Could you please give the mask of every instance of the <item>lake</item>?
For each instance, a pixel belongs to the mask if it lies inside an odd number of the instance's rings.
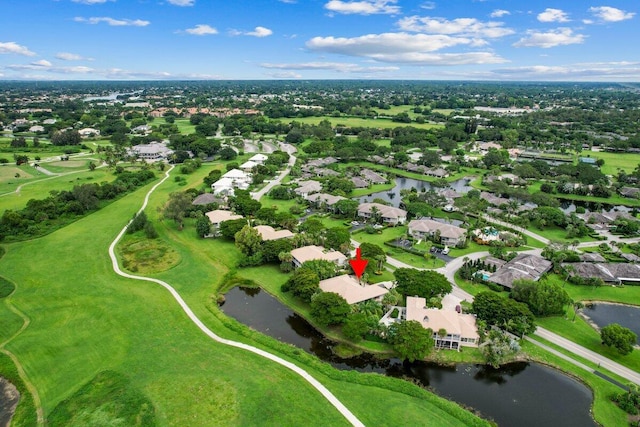
[[[618,304],[602,303],[598,302],[584,308],[583,312],[587,316],[599,327],[601,328],[612,323],[617,323],[624,327],[631,329],[639,338],[640,336],[640,307],[636,306],[630,306]],[[640,337],[636,344],[640,345]]]
[[[333,353],[334,342],[326,338],[299,315],[267,293],[259,289],[234,288],[226,294],[226,301],[220,308],[228,315],[258,331],[284,342],[297,346],[342,370],[351,369],[363,372],[375,372],[395,377],[408,376],[442,396],[473,408],[504,426],[522,426],[561,425],[565,427],[596,426],[589,413],[593,395],[588,388],[579,382],[555,370],[538,364],[525,362],[509,364],[498,369],[483,365],[461,364],[451,368],[423,362],[408,363],[397,359],[379,359],[371,354],[364,354],[351,358],[341,358]]]
[[[409,190],[414,187],[418,192],[427,191],[431,189],[437,190],[439,188],[431,186],[431,183],[411,178],[401,177],[395,177],[395,187],[389,190],[378,192],[355,199],[362,203],[371,202],[376,198],[382,199],[396,207],[398,207],[401,201],[400,190]],[[469,185],[471,179],[465,178],[450,182],[447,188],[451,188],[459,193],[464,194],[473,188]]]

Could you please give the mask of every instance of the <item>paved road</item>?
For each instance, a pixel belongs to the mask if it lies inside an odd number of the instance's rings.
[[[640,373],[634,371],[601,355],[543,328],[538,327],[534,334],[555,344],[606,369],[630,381],[640,385]],[[447,297],[452,301],[448,301],[447,306],[455,305],[457,301],[465,300],[469,302],[473,302],[473,296],[460,288],[455,284],[454,275],[457,270],[462,266],[465,257],[458,257],[443,267],[435,270],[445,275],[452,285],[452,292]],[[387,263],[396,268],[417,268],[400,261],[391,257],[387,256]],[[489,255],[489,252],[475,252],[465,256],[470,260],[475,260]],[[591,368],[562,354],[562,358],[582,368],[594,372]],[[531,249],[533,250],[519,252],[540,255],[542,249]],[[537,345],[540,344],[543,348],[548,349],[548,347],[534,340],[529,340]],[[359,246],[359,242],[352,240],[353,246]],[[416,269],[424,270],[422,267]],[[559,352],[551,351],[555,354]]]
[[[481,216],[487,221],[509,228],[513,229],[522,233],[528,236],[538,240],[548,245],[550,243],[550,240],[540,235],[518,226],[511,224],[485,214]]]
[[[248,351],[275,362],[289,369],[302,377],[321,393],[353,426],[364,427],[364,425],[344,404],[323,385],[306,371],[294,364],[275,355],[263,350],[247,344],[222,338],[210,330],[194,313],[176,290],[172,286],[165,282],[160,280],[142,276],[138,276],[123,272],[120,268],[115,253],[115,247],[126,231],[127,226],[125,226],[110,245],[109,250],[109,255],[111,259],[113,270],[120,276],[131,279],[152,282],[161,286],[168,290],[192,322],[204,333],[216,342]],[[152,187],[146,195],[142,206],[138,212],[142,212],[147,206],[150,195],[162,184],[169,178],[170,173],[174,166],[172,166],[169,170],[165,172],[165,177],[158,183]]]
[[[268,183],[265,187],[260,190],[256,192],[252,192],[251,195],[255,200],[259,200],[266,194],[275,186],[280,184],[283,179],[289,174],[296,161],[296,158],[294,154],[297,151],[295,147],[289,144],[281,143],[280,148],[285,151],[290,155],[289,161],[287,167],[281,172],[277,178]]]
[[[597,353],[583,347],[569,340],[538,326],[534,334],[566,349],[577,355],[586,359],[634,383],[640,385],[640,374]]]

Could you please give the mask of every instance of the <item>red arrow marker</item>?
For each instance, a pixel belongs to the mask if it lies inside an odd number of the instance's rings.
[[[361,259],[361,249],[358,247],[356,250],[356,259],[348,260],[354,272],[358,279],[360,279],[365,270],[369,260]]]

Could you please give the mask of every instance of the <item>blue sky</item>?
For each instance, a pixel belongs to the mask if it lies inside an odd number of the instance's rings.
[[[586,1],[582,0],[547,1],[459,0],[422,1],[392,0],[3,0],[0,21],[0,79],[63,80],[236,79],[396,79],[602,81],[640,81],[640,2],[633,0]]]

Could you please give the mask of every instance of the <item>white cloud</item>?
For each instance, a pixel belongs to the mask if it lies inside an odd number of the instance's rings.
[[[353,1],[331,0],[324,5],[325,9],[342,14],[358,14],[362,15],[381,14],[395,14],[400,12],[400,7],[395,5],[398,0],[369,0]]]
[[[0,54],[15,54],[29,56],[34,56],[37,55],[26,47],[18,44],[14,42],[0,42]]]
[[[587,25],[593,24],[594,22],[593,20],[589,19],[583,19],[582,22]]]
[[[255,31],[247,32],[246,35],[251,36],[258,37],[260,38],[269,36],[273,34],[273,31],[265,27],[260,26],[256,26],[254,30]]]
[[[189,34],[201,36],[206,35],[211,35],[216,34],[218,33],[217,29],[205,24],[199,24],[192,28],[186,29],[185,32]]]
[[[56,58],[59,59],[67,61],[93,60],[90,58],[85,58],[81,55],[67,52],[60,52],[55,55]]]
[[[495,18],[499,18],[511,14],[509,11],[501,9],[495,9],[490,15],[490,17]]]
[[[450,35],[455,34],[471,37],[478,37],[497,38],[512,34],[514,30],[504,27],[504,23],[495,21],[483,22],[473,18],[460,18],[449,20],[442,18],[438,18],[411,16],[401,19],[397,23],[401,30],[433,34],[446,34]]]
[[[493,70],[492,73],[498,78],[545,80],[569,80],[574,81],[578,80],[593,81],[620,81],[624,80],[631,81],[637,81],[640,77],[640,64],[637,62],[630,62],[622,61],[620,62],[611,62],[589,63],[554,66],[539,65],[520,67],[513,67]]]
[[[446,35],[438,35],[395,33],[384,33],[382,34],[372,34],[351,38],[319,37],[313,38],[306,43],[307,48],[311,50],[360,57],[364,57],[383,62],[399,62],[430,65],[449,65],[495,63],[505,62],[504,58],[488,52],[447,53],[438,54],[430,53],[444,48],[462,45],[472,45],[477,41],[471,38],[453,37]]]
[[[512,45],[515,47],[534,47],[549,48],[561,45],[581,44],[585,41],[585,36],[581,34],[574,34],[572,30],[568,28],[558,28],[558,29],[545,32],[538,32],[531,30],[527,31],[527,37],[522,38],[517,42]]]
[[[283,3],[289,4],[293,4],[297,3],[297,0],[277,0]]]
[[[73,2],[78,3],[89,5],[100,4],[106,3],[108,1],[116,1],[114,0],[72,0]]]
[[[538,21],[543,22],[568,22],[569,20],[567,13],[562,10],[558,9],[551,8],[547,8],[545,11],[537,15]]]
[[[172,5],[184,7],[187,6],[192,6],[195,4],[195,0],[168,0],[168,3],[172,4]]]
[[[364,67],[360,65],[352,63],[326,62],[309,62],[305,63],[263,63],[259,65],[264,68],[274,69],[295,70],[329,70],[346,73],[376,73],[394,71],[398,70],[400,68],[395,66],[375,67]]]
[[[243,36],[241,35],[247,36],[260,37],[260,38],[269,36],[273,34],[272,30],[264,27],[258,26],[252,31],[242,31],[235,29],[229,30],[228,34],[231,36]]]
[[[420,6],[420,8],[428,10],[431,10],[436,8],[436,3],[432,1],[425,1],[427,2],[423,2]]]
[[[135,19],[137,20],[125,19],[116,19],[108,17],[93,17],[87,18],[79,17],[75,17],[74,21],[78,22],[82,22],[95,25],[102,22],[106,23],[111,26],[133,26],[144,27],[150,24],[150,22],[145,20]]]
[[[274,79],[300,79],[303,77],[300,74],[295,72],[291,71],[287,72],[266,73],[267,76]]]
[[[605,6],[601,6],[599,7],[590,7],[589,10],[595,17],[605,22],[617,22],[625,20],[632,19],[635,13],[631,12],[627,12],[613,7]]]
[[[52,63],[46,60],[42,59],[42,60],[35,61],[30,64],[41,67],[51,67],[52,65]]]

